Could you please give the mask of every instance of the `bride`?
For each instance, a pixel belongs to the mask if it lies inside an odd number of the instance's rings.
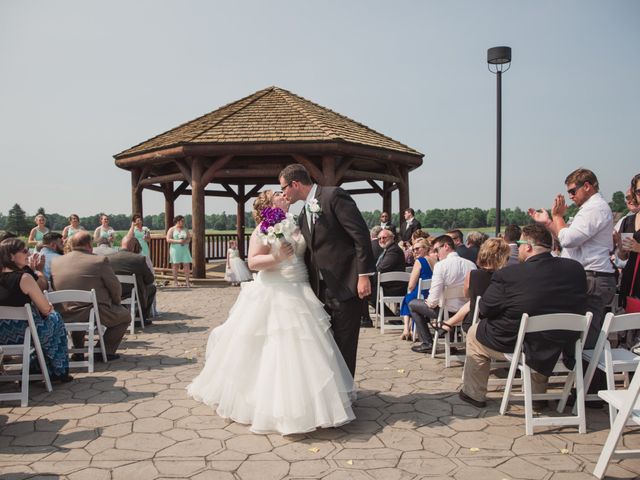
[[[339,426],[355,419],[350,403],[355,396],[354,381],[336,345],[330,330],[330,319],[310,287],[303,257],[306,248],[303,236],[296,229],[286,243],[264,244],[257,226],[250,240],[248,262],[252,270],[260,270],[254,282],[244,283],[226,322],[212,331],[207,344],[205,365],[200,373],[187,388],[188,394],[197,400],[216,408],[217,414],[243,424],[251,424],[251,431],[260,434],[278,432],[283,435],[308,432],[320,428]],[[288,209],[288,203],[282,194],[268,190],[261,193],[254,203],[253,214],[259,226],[264,219],[261,215],[266,207]]]

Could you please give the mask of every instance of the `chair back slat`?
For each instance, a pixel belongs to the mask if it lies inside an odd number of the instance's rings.
[[[591,320],[591,313],[589,312],[586,316],[577,314],[565,313],[561,313],[533,316],[529,316],[526,325],[525,333],[531,333],[549,330],[586,331]]]
[[[610,333],[628,330],[640,329],[640,313],[628,313],[630,314],[615,315],[612,319],[607,334]]]
[[[132,275],[116,275],[116,276],[121,284],[135,284],[135,274],[130,274]]]
[[[44,293],[50,303],[54,304],[69,302],[88,303],[92,303],[95,295],[95,291],[93,288],[91,291],[81,290],[66,290],[48,291]]]
[[[410,278],[410,273],[406,272],[387,272],[379,274],[379,281],[380,283],[392,281],[408,282]]]
[[[25,321],[29,319],[28,312],[24,306],[20,307],[16,307],[0,306],[0,320],[20,320]]]

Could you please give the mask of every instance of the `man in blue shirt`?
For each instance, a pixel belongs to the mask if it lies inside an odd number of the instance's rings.
[[[51,263],[52,259],[63,254],[63,243],[61,234],[54,232],[50,232],[45,234],[42,242],[43,246],[39,253],[45,258],[44,268],[43,272],[49,284],[51,280]]]

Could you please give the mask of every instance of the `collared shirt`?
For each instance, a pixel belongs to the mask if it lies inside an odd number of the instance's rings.
[[[558,239],[562,249],[562,257],[573,259],[581,263],[585,270],[610,273],[614,270],[609,258],[610,252],[613,248],[612,234],[613,230],[613,216],[610,208],[599,192],[589,198],[580,208],[570,225],[560,230],[558,234]]]
[[[40,254],[45,257],[45,262],[43,270],[46,279],[50,282],[51,278],[51,265],[52,259],[62,255],[57,252],[45,246],[41,249]]]
[[[315,197],[317,189],[317,184],[314,183],[308,194],[303,208],[306,216],[307,224],[308,227],[311,228],[311,213],[309,209],[310,208],[307,208],[310,203]]]
[[[431,285],[426,303],[432,308],[436,307],[444,291],[444,287],[459,287],[464,285],[465,278],[468,272],[476,269],[475,263],[460,257],[456,252],[451,252],[446,258],[436,263],[433,272]],[[462,297],[460,298],[454,298],[447,301],[447,311],[457,311],[466,303],[467,299]]]

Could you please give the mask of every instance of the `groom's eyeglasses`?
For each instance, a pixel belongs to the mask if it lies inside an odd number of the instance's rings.
[[[284,193],[288,187],[289,188],[291,186],[292,182],[288,182],[290,183],[285,184],[287,185],[281,186],[281,192]]]

